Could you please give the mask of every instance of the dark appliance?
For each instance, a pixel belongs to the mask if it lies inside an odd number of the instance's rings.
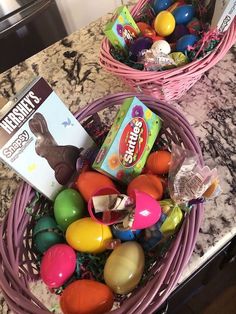
[[[57,6],[55,0],[1,0],[0,3],[0,73],[21,62],[59,40],[67,35],[66,30],[61,17]]]

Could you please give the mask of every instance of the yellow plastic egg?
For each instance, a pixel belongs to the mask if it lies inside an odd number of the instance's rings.
[[[122,244],[117,247],[111,254],[107,260],[104,269],[104,278],[106,283],[115,293],[120,294],[126,294],[132,291],[136,287],[139,282],[141,278],[143,273],[145,260],[144,253],[142,247],[138,243],[133,241],[129,241]]]
[[[170,12],[166,11],[161,11],[156,17],[154,23],[154,28],[158,35],[163,36],[168,36],[174,31],[176,22],[174,17]]]
[[[100,253],[106,250],[106,246],[108,241],[112,239],[112,234],[110,228],[107,226],[99,223],[95,221],[90,218],[86,217],[78,220],[74,222],[67,228],[66,233],[66,240],[69,245],[76,250],[81,252],[92,253]]]

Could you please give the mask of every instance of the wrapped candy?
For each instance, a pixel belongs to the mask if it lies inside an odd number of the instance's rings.
[[[163,70],[167,68],[171,68],[176,66],[176,64],[172,58],[166,54],[162,53],[160,53],[154,54],[152,50],[146,50],[143,54],[143,56],[141,60],[138,62],[142,62],[144,65],[144,69],[147,71],[158,71]]]
[[[202,167],[199,165],[198,156],[192,151],[187,150],[173,143],[172,148],[172,156],[169,174],[169,178],[168,182],[170,194],[171,198],[178,204],[187,203],[187,202],[201,198],[208,195],[213,195],[213,193],[207,193],[207,191],[213,183],[218,182],[217,168],[215,168],[212,170],[207,166]]]

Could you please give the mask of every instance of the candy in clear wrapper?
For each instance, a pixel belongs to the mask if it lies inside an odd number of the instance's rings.
[[[175,144],[172,144],[172,156],[168,183],[170,195],[172,200],[173,200],[178,204],[186,203],[192,200],[202,198],[204,194],[209,188],[212,184],[218,180],[217,170],[215,167],[212,171],[208,166],[201,167],[199,160],[197,155],[192,151],[187,150]]]
[[[152,50],[146,50],[142,58],[139,62],[142,62],[144,65],[144,69],[147,71],[158,71],[163,70],[168,68],[172,68],[176,66],[176,64],[172,58],[166,54],[162,53],[161,53],[154,55]]]
[[[173,59],[177,66],[177,67],[180,66],[187,64],[189,62],[187,57],[181,52],[173,52],[172,54],[171,52],[169,56]]]

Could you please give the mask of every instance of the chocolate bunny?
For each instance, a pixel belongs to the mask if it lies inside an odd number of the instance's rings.
[[[48,129],[47,123],[45,119],[41,113],[35,113],[33,117],[29,122],[29,127],[32,132],[36,137],[35,150],[38,155],[46,159],[51,168],[55,171],[55,177],[59,184],[63,185],[67,184],[69,180],[75,172],[76,168],[76,162],[82,152],[83,148],[78,148],[74,146],[70,145],[58,145]]]

